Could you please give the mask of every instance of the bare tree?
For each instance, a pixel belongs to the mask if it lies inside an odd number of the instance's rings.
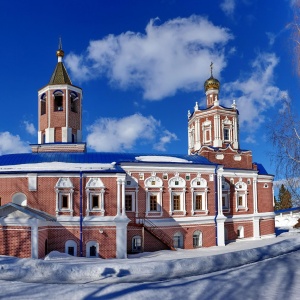
[[[291,108],[291,102],[288,100],[284,100],[284,107],[277,115],[276,119],[272,121],[272,126],[270,129],[271,138],[273,145],[273,159],[276,165],[276,177],[281,179],[291,192],[293,200],[293,205],[300,205],[300,133],[300,121],[299,117]]]

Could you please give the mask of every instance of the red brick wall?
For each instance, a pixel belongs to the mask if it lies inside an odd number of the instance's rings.
[[[0,226],[0,255],[4,255],[15,256],[22,258],[31,257],[31,227],[13,226]]]
[[[46,254],[46,250],[48,249],[45,249],[45,242],[47,239],[47,244],[49,243],[48,238],[48,228],[46,227],[39,227],[38,232],[38,258],[41,258],[46,257],[44,256],[50,252],[48,250]]]
[[[229,241],[238,239],[237,231],[239,226],[243,226],[244,228],[244,238],[249,238],[253,237],[253,225],[252,221],[245,222],[245,221],[243,222],[226,222],[225,225],[226,230],[227,228],[228,239]]]
[[[260,220],[260,232],[261,236],[267,235],[274,234],[275,230],[275,220],[273,219],[263,219],[265,220]]]
[[[261,182],[258,182],[257,186],[258,194],[258,212],[272,212],[274,211],[273,202],[273,183],[269,182],[266,183],[268,187],[264,187],[265,183]]]
[[[99,257],[104,258],[116,258],[116,232],[115,227],[83,227],[83,256],[86,257],[86,244],[90,241],[95,241],[99,243]],[[77,256],[80,256],[80,227],[49,227],[48,242],[48,246],[49,252],[54,251],[65,252],[65,245],[66,241],[71,240],[75,241],[77,244]],[[103,234],[99,232],[100,229],[103,230]]]

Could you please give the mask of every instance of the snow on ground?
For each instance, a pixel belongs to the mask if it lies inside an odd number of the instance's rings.
[[[87,258],[77,258],[58,252],[51,252],[45,260],[21,259],[5,256],[0,256],[0,299],[41,299],[45,297],[49,299],[150,299],[157,298],[172,299],[176,298],[197,299],[240,299],[241,295],[249,299],[257,298],[262,299],[277,299],[282,298],[282,288],[291,289],[285,299],[294,299],[299,294],[300,278],[300,268],[296,267],[300,264],[300,235],[297,230],[290,230],[285,224],[291,224],[293,216],[276,216],[276,223],[282,231],[288,231],[275,238],[256,240],[245,240],[229,244],[224,247],[201,248],[192,250],[162,251],[129,255],[128,259],[119,260],[115,259],[108,260]]]

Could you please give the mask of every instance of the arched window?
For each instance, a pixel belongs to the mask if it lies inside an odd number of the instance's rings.
[[[244,238],[244,227],[243,226],[239,226],[237,230],[237,234],[238,238]]]
[[[40,114],[42,115],[46,114],[46,95],[47,94],[43,93],[40,98]]]
[[[202,232],[198,230],[194,232],[193,235],[193,247],[195,248],[202,247]]]
[[[86,257],[91,257],[92,259],[92,257],[96,258],[99,257],[99,244],[95,241],[89,241],[86,245]]]
[[[25,194],[21,193],[17,193],[13,195],[12,199],[12,203],[19,204],[17,205],[23,206],[27,206],[27,198]]]
[[[76,242],[72,240],[68,240],[67,242],[66,240],[65,247],[65,253],[66,253],[73,256],[77,256],[77,244]]]
[[[71,110],[73,112],[77,113],[78,111],[78,96],[76,92],[72,91],[70,94]]]
[[[141,252],[142,250],[142,240],[141,236],[134,236],[132,239],[132,252]]]
[[[57,90],[53,93],[54,99],[54,111],[63,111],[63,92],[61,90]]]
[[[183,248],[183,236],[181,232],[176,232],[173,237],[173,242],[174,248]]]

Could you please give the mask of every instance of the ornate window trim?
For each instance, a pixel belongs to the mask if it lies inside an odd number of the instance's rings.
[[[105,186],[100,178],[90,178],[86,185],[87,205],[86,214],[88,217],[91,212],[97,212],[101,214],[103,216],[105,212],[104,203]],[[98,197],[98,206],[94,206],[93,203],[95,198],[93,197]]]
[[[236,212],[241,211],[248,211],[247,200],[247,195],[248,193],[247,188],[247,184],[241,181],[241,178],[235,185],[235,190],[236,208]]]
[[[198,173],[196,178],[194,178],[191,182],[191,189],[193,201],[192,209],[191,214],[193,215],[197,213],[206,214],[208,214],[207,196],[208,188],[207,184],[207,180],[206,180],[200,176],[202,175]],[[201,196],[200,195],[202,196],[201,202],[202,201],[201,207],[202,205],[202,209],[197,209],[197,196]]]
[[[144,184],[146,192],[146,216],[162,216],[163,212],[162,207],[162,200],[163,182],[156,174],[154,171],[149,178],[145,179]],[[151,210],[150,199],[151,201],[151,196],[156,196],[157,205],[157,209],[155,210]]]
[[[211,121],[207,120],[204,123],[203,121],[202,128],[203,144],[210,144],[212,142],[212,138],[211,129],[212,128]]]
[[[56,196],[56,216],[60,213],[68,212],[72,217],[73,215],[73,198],[74,188],[70,178],[66,178],[62,177],[58,181],[55,186]],[[67,206],[65,205],[65,201],[67,201]],[[66,199],[65,197],[67,197],[67,200]]]
[[[186,182],[183,178],[179,176],[179,173],[175,173],[175,176],[170,179],[169,179],[168,183],[170,196],[170,207],[169,214],[172,215],[186,215],[186,204],[185,206],[186,201],[185,197],[186,187]],[[179,196],[179,206],[178,205],[174,206],[175,201],[175,197],[176,197]],[[175,207],[180,207],[178,211]]]

